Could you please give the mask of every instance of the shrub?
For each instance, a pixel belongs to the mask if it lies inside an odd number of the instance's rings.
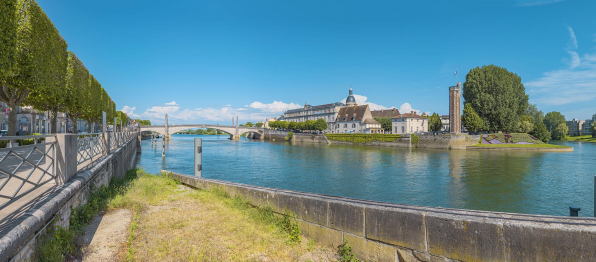
[[[419,139],[418,135],[412,134],[411,137],[411,143],[413,144],[417,144],[419,140]]]
[[[357,143],[363,143],[376,141],[379,142],[393,142],[401,137],[400,135],[392,134],[324,134],[329,140],[338,141],[350,142]]]
[[[293,137],[294,133],[293,132],[289,132],[287,137],[289,138],[286,140],[291,140]]]

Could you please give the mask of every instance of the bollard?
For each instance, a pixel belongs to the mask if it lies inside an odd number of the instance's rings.
[[[582,209],[580,207],[574,206],[570,206],[569,208],[570,212],[570,216],[572,217],[576,217],[578,216],[578,212]]]
[[[165,136],[162,135],[162,157],[165,157]]]
[[[202,177],[202,138],[195,138],[194,141],[195,152],[194,153],[194,162],[195,166],[194,175],[197,177]]]

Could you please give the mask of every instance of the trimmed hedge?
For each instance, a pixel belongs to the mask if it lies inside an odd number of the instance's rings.
[[[487,137],[482,136],[485,140],[490,141],[494,139],[496,139],[506,144],[514,144],[520,142],[524,142],[536,144],[545,144],[545,143],[534,137],[528,134],[524,133],[494,133],[496,134],[491,134],[487,135]]]
[[[391,134],[324,134],[329,140],[338,141],[350,142],[357,143],[363,143],[376,141],[377,142],[392,142],[403,137],[401,135]]]

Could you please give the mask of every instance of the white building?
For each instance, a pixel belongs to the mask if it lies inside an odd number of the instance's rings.
[[[424,133],[428,132],[428,118],[418,115],[414,112],[408,114],[402,114],[399,116],[392,118],[392,134],[418,134],[424,132]]]
[[[368,105],[357,106],[355,105],[341,108],[339,112],[331,133],[341,134],[344,133],[353,133],[382,134],[383,130],[380,123],[373,118]]]

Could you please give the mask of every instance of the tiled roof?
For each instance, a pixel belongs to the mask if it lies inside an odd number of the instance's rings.
[[[396,108],[391,108],[393,109],[381,110],[371,111],[371,113],[374,118],[381,117],[394,117],[400,115],[400,113],[398,109]]]
[[[379,125],[381,124],[377,121],[371,118],[367,118],[369,119],[366,119],[362,122],[365,124],[379,124]]]
[[[422,116],[413,114],[409,114],[407,113],[405,114],[400,114],[399,116],[393,117],[391,118],[414,118],[427,119],[429,118]]]
[[[364,115],[368,106],[369,105],[363,105],[359,106],[353,106],[340,108],[337,118],[337,122],[352,121],[362,121]],[[354,117],[354,119],[351,118]],[[343,119],[345,118],[346,120]]]

